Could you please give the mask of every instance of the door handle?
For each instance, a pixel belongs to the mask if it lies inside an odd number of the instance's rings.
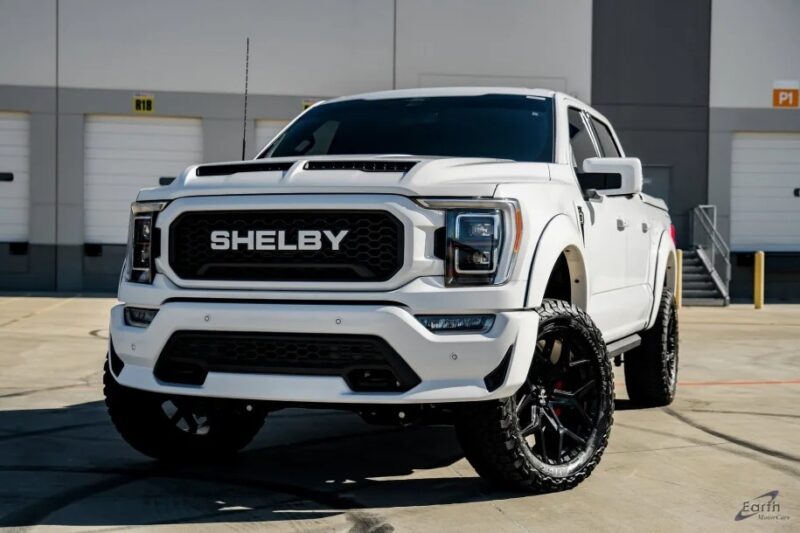
[[[627,220],[622,218],[618,218],[617,221],[617,228],[620,232],[621,231],[625,229],[629,226],[629,224]]]
[[[800,188],[795,188],[793,192],[793,193],[795,197],[800,197]]]
[[[649,222],[642,222],[642,232],[644,232],[644,233],[648,232],[650,227],[648,223]]]

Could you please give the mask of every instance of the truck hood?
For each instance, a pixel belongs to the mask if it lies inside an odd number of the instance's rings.
[[[138,201],[173,199],[188,196],[203,196],[237,194],[333,194],[337,193],[370,194],[394,194],[413,196],[491,197],[499,183],[546,181],[550,179],[549,164],[482,158],[448,158],[399,156],[355,156],[276,158],[190,166],[171,185],[141,190]]]

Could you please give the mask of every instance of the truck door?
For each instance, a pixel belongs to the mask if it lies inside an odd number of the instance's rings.
[[[582,204],[586,258],[589,265],[591,294],[587,311],[602,331],[618,328],[621,324],[621,318],[614,308],[626,283],[625,274],[625,266],[627,255],[627,246],[624,233],[616,229],[616,218],[620,208],[620,202],[617,198],[600,196],[596,198],[587,198]],[[581,168],[585,159],[599,155],[583,112],[571,107],[568,112],[570,144],[572,148],[573,164],[578,181],[580,185]]]
[[[624,225],[624,231],[627,241],[626,284],[633,289],[630,294],[631,304],[635,302],[641,311],[640,319],[646,321],[649,317],[652,301],[652,281],[650,277],[650,268],[655,242],[653,226],[654,222],[650,216],[650,211],[643,202],[640,195],[620,196],[618,223]],[[612,134],[610,126],[592,115],[587,115],[591,123],[599,150],[602,152],[602,157],[622,157],[622,152],[619,148]]]
[[[586,199],[581,205],[584,216],[584,233],[591,292],[587,311],[604,334],[624,329],[631,320],[630,311],[625,301],[625,292],[629,284],[626,274],[626,266],[628,255],[626,232],[617,225],[625,206],[625,198],[620,197],[599,195],[595,197],[588,197],[584,195]],[[572,150],[576,175],[579,185],[583,160],[601,155],[592,137],[591,129],[583,112],[569,107],[568,114],[570,142]]]

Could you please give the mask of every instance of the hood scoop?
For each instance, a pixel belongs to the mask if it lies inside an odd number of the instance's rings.
[[[196,168],[196,176],[202,177],[207,176],[221,176],[247,172],[262,172],[279,171],[283,172],[287,171],[293,166],[294,162],[260,162],[254,163],[249,162],[245,163],[222,164],[214,165],[203,165]]]
[[[357,160],[313,160],[307,162],[304,166],[304,170],[355,170],[365,172],[397,172],[406,173],[418,163],[418,161],[403,161],[365,160],[361,161]]]

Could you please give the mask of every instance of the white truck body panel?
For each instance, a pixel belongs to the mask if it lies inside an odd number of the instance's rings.
[[[567,105],[577,107],[606,122],[603,116],[567,95],[538,90],[461,88],[393,91],[334,100],[477,95],[495,93],[554,99],[556,128],[553,145],[553,163],[528,163],[503,159],[428,157],[398,154],[270,158],[232,164],[246,166],[265,162],[292,163],[287,171],[236,172],[217,176],[197,176],[197,167],[190,167],[170,186],[142,190],[138,202],[169,202],[156,219],[162,253],[156,260],[153,283],[136,283],[121,277],[118,306],[111,312],[111,344],[125,366],[115,378],[124,385],[147,390],[201,396],[282,401],[346,403],[435,403],[483,400],[511,396],[527,376],[537,334],[539,306],[557,262],[566,257],[572,302],[586,309],[609,343],[650,328],[663,286],[673,287],[674,244],[669,237],[670,222],[664,202],[641,194],[586,196],[577,182],[566,124]],[[387,210],[403,225],[403,266],[389,280],[376,282],[316,281],[308,282],[184,279],[177,275],[163,251],[170,249],[170,225],[182,214],[195,211],[305,210],[309,212],[345,210]],[[353,392],[341,377],[210,372],[203,385],[176,385],[157,380],[152,371],[172,333],[185,330],[325,334],[375,335],[386,341],[420,378],[420,383],[406,392]],[[436,230],[445,226],[445,211],[421,205],[417,198],[513,199],[519,206],[522,237],[508,280],[498,285],[445,286],[446,262],[435,253]],[[486,332],[439,334],[427,330],[414,315],[458,314],[490,313],[496,317],[493,326]],[[357,170],[306,170],[307,161],[415,161],[409,172],[364,172]],[[146,328],[125,325],[124,306],[159,309],[152,323]],[[508,354],[507,371],[500,387],[489,391],[484,379]]]
[[[362,194],[369,193],[411,196],[450,196],[491,197],[499,183],[526,183],[549,180],[549,165],[542,163],[521,163],[503,160],[466,158],[382,157],[352,155],[301,158],[271,158],[270,162],[291,162],[293,167],[289,171],[243,172],[225,176],[196,176],[196,166],[188,168],[171,186],[143,190],[139,196],[139,201],[174,199],[186,196],[277,194]],[[366,159],[401,161],[419,161],[408,173],[392,172],[370,174],[366,179],[363,172],[351,170],[310,171],[304,169],[305,163],[316,160],[361,160]],[[248,164],[257,164],[260,160]]]

